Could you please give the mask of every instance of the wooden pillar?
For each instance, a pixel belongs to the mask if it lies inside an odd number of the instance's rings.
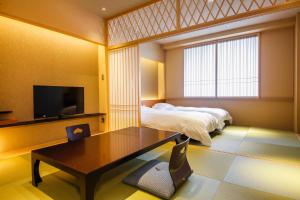
[[[296,133],[300,133],[300,13],[297,13],[296,17],[295,34],[295,72],[294,81],[295,79],[294,88],[294,130]]]
[[[107,55],[106,48],[107,47],[99,45],[98,50],[98,66],[99,86],[99,112],[102,113],[108,113],[108,83],[107,66],[107,58],[106,53]],[[104,117],[103,115],[100,119],[100,126],[99,128],[101,132],[108,131],[108,117],[109,115],[108,114]]]

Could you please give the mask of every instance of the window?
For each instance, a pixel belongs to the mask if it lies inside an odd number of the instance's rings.
[[[258,51],[259,47],[258,36],[245,37],[247,38],[231,40],[190,48],[184,50],[184,96],[191,97],[258,97],[258,72],[259,60]]]

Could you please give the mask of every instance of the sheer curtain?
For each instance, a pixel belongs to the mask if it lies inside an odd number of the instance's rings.
[[[234,40],[218,43],[217,64],[218,73],[217,82],[217,86],[218,96],[223,97],[254,97],[258,96],[258,78],[259,80],[258,69],[259,64],[258,53],[259,45],[257,36]]]
[[[132,47],[125,48],[114,50],[109,52],[109,83],[110,81],[109,90],[109,124],[110,130],[116,130],[132,126],[139,126],[140,93],[139,82],[139,64],[138,49],[137,45]]]
[[[189,97],[257,97],[259,94],[258,83],[259,85],[259,40],[258,36],[252,36],[239,39],[217,42],[210,44],[184,49],[184,96]]]
[[[216,47],[215,43],[210,45],[206,45],[192,48],[185,49],[184,52],[184,96],[191,97],[195,96],[210,97],[215,96],[216,78]]]

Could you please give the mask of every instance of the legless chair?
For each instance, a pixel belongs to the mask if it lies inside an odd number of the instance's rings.
[[[68,140],[69,141],[76,141],[82,139],[82,138],[91,136],[89,124],[81,124],[79,125],[72,126],[66,127],[67,134]]]
[[[188,145],[190,138],[174,146],[171,155],[170,162],[164,162],[156,160],[152,160],[143,166],[132,173],[124,179],[124,183],[134,186],[160,197],[166,199],[170,199],[176,191],[189,177],[193,172],[187,160],[186,153]]]

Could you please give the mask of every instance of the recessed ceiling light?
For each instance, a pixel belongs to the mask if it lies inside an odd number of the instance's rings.
[[[103,8],[102,6],[101,11],[106,11],[107,10],[104,6]]]

